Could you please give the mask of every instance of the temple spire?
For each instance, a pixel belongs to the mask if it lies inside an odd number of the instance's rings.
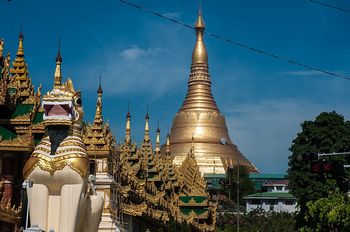
[[[130,120],[131,122],[130,107],[128,102],[128,111],[126,117],[126,126],[125,141],[126,143],[130,143],[131,141],[131,124]]]
[[[99,86],[97,91],[98,97],[97,95],[96,111],[95,115],[94,124],[97,126],[102,126],[103,124],[102,106],[102,95],[103,93],[101,85],[101,76],[100,74],[99,81]]]
[[[34,88],[32,84],[31,79],[29,76],[28,66],[24,58],[24,52],[23,43],[24,37],[22,31],[22,27],[21,25],[19,36],[19,43],[18,48],[15,59],[12,63],[12,67],[10,71],[12,77],[11,82],[12,87],[16,88],[17,89],[16,93],[17,97],[17,102],[23,102],[27,100],[31,102],[35,101],[34,94]]]
[[[149,119],[148,108],[148,104],[147,106],[147,112],[145,118],[145,131],[144,138],[144,142],[146,142],[150,141],[149,130]]]
[[[23,41],[24,37],[22,31],[22,23],[20,26],[19,42],[18,50],[17,52],[17,56],[24,56]]]
[[[205,28],[205,24],[203,19],[201,7],[201,4],[200,4],[198,12],[197,20],[195,24],[196,35],[197,37],[196,42],[192,55],[192,64],[200,63],[201,64],[207,64],[208,62],[208,56],[204,42],[203,37],[204,32]]]
[[[102,96],[103,91],[101,85],[101,74],[99,77],[99,83],[98,92],[97,90],[98,95],[101,95]]]
[[[61,86],[62,79],[61,68],[62,59],[60,51],[60,40],[59,38],[58,48],[58,52],[56,58],[56,66],[54,78],[54,86],[57,87]]]
[[[188,91],[185,100],[182,105],[181,110],[191,110],[189,111],[198,110],[204,110],[219,111],[211,92],[211,83],[208,62],[208,54],[204,42],[204,36],[205,24],[203,19],[201,5],[198,11],[197,19],[195,24],[196,40],[194,48],[192,54],[192,59],[191,70],[190,75],[188,81]]]
[[[158,121],[158,125],[156,133],[156,145],[155,152],[158,153],[160,152],[160,134],[159,123],[159,119]]]

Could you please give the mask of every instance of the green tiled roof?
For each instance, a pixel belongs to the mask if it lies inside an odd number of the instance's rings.
[[[191,211],[194,211],[196,215],[200,215],[206,212],[207,210],[208,209],[201,208],[187,207],[185,208],[181,207],[181,212],[185,215],[189,215]]]
[[[43,121],[43,116],[44,112],[37,112],[33,121],[33,124],[37,124]]]
[[[11,117],[11,118],[15,118],[19,116],[24,115],[32,111],[34,105],[32,104],[17,104],[16,108]]]
[[[206,199],[207,201],[207,197],[201,196],[180,196],[180,200],[184,203],[190,203],[188,202],[192,199],[194,199],[196,203],[201,203],[205,201]]]
[[[244,199],[278,199],[295,199],[292,194],[291,194],[288,192],[261,192],[263,193],[258,193],[247,195]]]
[[[281,180],[287,179],[287,175],[285,174],[262,174],[253,173],[249,174],[249,179],[251,179],[254,183],[255,190],[260,191],[262,190],[262,186],[266,181],[270,181]]]
[[[206,173],[202,176],[206,179],[219,178],[226,178],[226,174],[218,174],[210,173]]]
[[[1,136],[3,140],[8,140],[16,138],[16,134],[13,133],[5,128],[1,127],[0,128],[0,136]]]
[[[252,179],[285,179],[287,178],[287,174],[263,174],[251,173],[250,175],[249,173],[249,178]]]

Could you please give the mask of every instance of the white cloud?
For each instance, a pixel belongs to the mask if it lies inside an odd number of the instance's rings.
[[[178,12],[169,12],[162,14],[163,16],[173,19],[180,19],[181,17],[181,12],[177,11]]]
[[[131,47],[123,50],[120,54],[121,57],[126,60],[134,60],[139,58],[152,57],[159,55],[161,52],[166,51],[158,47],[152,48],[143,49],[136,45],[132,45]]]
[[[313,120],[320,113],[324,111],[330,111],[335,110],[348,118],[350,114],[350,110],[339,106],[318,104],[300,99],[274,99],[272,100],[264,100],[226,107],[228,109],[226,115],[231,138],[235,144],[239,147],[242,153],[264,173],[268,173],[285,172],[288,167],[288,156],[290,155],[289,148],[297,134],[301,130],[300,123],[306,120]]]
[[[104,93],[108,95],[119,95],[144,94],[153,99],[158,98],[168,91],[185,82],[189,72],[186,68],[184,61],[181,57],[183,56],[183,52],[173,52],[170,50],[157,47],[141,48],[137,44],[124,49],[106,49],[103,55],[104,59],[100,59],[93,62],[89,61],[94,65],[81,69],[83,72],[78,76],[84,76],[80,84],[82,88],[95,91],[96,81],[97,74],[102,74],[102,83],[109,83],[103,86]],[[174,65],[167,56],[174,57],[179,60],[180,65]]]
[[[84,77],[78,79],[81,88],[95,92],[96,82],[96,77],[101,73],[104,92],[107,95],[118,95],[128,98],[135,94],[145,96],[152,101],[158,99],[168,93],[175,92],[177,87],[185,84],[190,71],[189,66],[191,59],[191,53],[194,40],[183,39],[189,32],[176,27],[171,27],[167,24],[162,22],[158,23],[150,22],[144,26],[144,32],[140,32],[140,37],[144,33],[147,35],[140,41],[126,41],[122,43],[119,41],[103,44],[99,50],[92,56],[87,58],[82,64],[76,76]],[[187,46],[191,45],[189,49],[179,49]],[[152,33],[148,32],[152,29]]]

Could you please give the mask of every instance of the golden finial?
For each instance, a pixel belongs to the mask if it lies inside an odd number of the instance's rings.
[[[160,133],[159,124],[159,120],[157,121],[158,125],[156,133],[156,145],[155,152],[159,153],[160,151]]]
[[[103,91],[101,85],[101,75],[100,73],[99,80],[99,85],[97,93],[100,95],[102,95]]]
[[[199,7],[197,20],[195,24],[196,35],[197,37],[196,43],[192,54],[192,64],[202,63],[207,64],[208,62],[208,55],[205,46],[203,38],[204,31],[205,29],[205,25],[202,14],[201,3],[200,3]]]
[[[24,37],[22,31],[22,23],[20,26],[19,42],[18,50],[17,52],[17,56],[24,56],[23,41]]]
[[[96,108],[95,118],[94,121],[95,125],[97,125],[101,126],[103,124],[102,107],[102,93],[103,93],[101,85],[101,76],[100,74],[99,81],[99,86],[97,91],[98,95],[97,99]]]
[[[149,132],[149,120],[148,107],[148,103],[147,105],[147,112],[145,118],[145,130],[144,141],[150,141]]]
[[[41,95],[42,84],[40,84],[37,90],[36,96],[38,96],[36,97],[40,99]]]
[[[130,121],[131,121],[130,109],[130,105],[128,102],[128,111],[126,117],[126,126],[125,141],[126,143],[130,143],[131,139],[131,125]]]
[[[60,44],[60,39],[59,37],[58,48],[58,52],[56,58],[56,66],[54,78],[54,86],[57,87],[61,86],[62,82],[62,78],[61,69],[62,58],[60,53],[60,49],[61,43]]]
[[[202,7],[201,0],[199,1],[199,5],[198,16],[196,23],[195,24],[195,28],[198,29],[203,29],[204,31],[205,27],[205,24],[203,20],[202,13]]]

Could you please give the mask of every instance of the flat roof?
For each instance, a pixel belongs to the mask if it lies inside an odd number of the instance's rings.
[[[208,173],[204,173],[203,177],[206,178],[226,178],[226,174],[222,174]]]
[[[287,178],[287,174],[267,174],[255,173],[251,173],[250,175],[249,173],[249,178],[252,179],[285,179]]]

